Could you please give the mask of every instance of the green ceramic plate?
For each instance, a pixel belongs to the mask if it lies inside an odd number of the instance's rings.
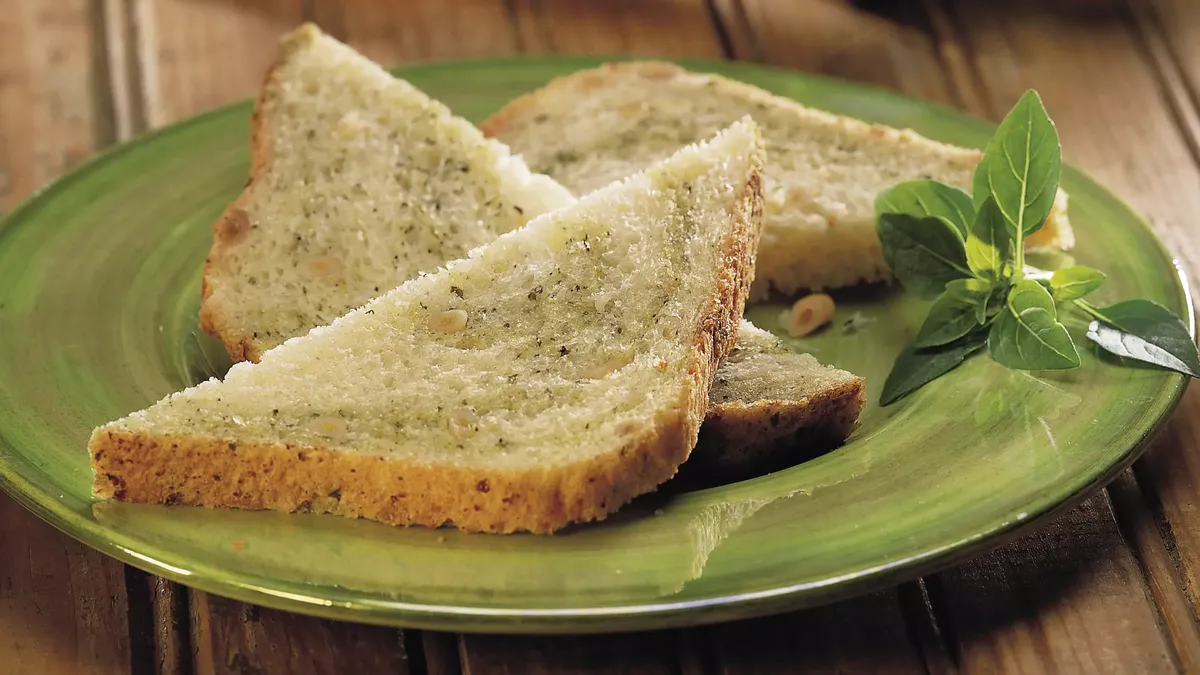
[[[608,631],[719,621],[825,602],[914,577],[997,545],[1029,523],[1077,501],[1129,464],[1175,406],[1186,384],[1181,376],[1149,368],[1123,368],[1085,348],[1083,369],[1064,374],[1018,374],[980,357],[892,408],[867,407],[861,429],[844,448],[790,469],[736,484],[647,496],[602,524],[580,527],[554,537],[470,535],[448,530],[402,529],[331,517],[94,502],[85,445],[90,429],[227,368],[224,353],[197,330],[200,269],[210,243],[210,223],[241,187],[248,171],[248,103],[203,115],[114,149],[40,193],[0,225],[0,483],[22,503],[66,532],[130,564],[201,589],[261,604],[344,619],[469,631]],[[1101,300],[1149,297],[1192,317],[1180,270],[1143,222],[1119,200],[1074,170],[1064,175],[1079,240],[1077,260],[1109,271]],[[991,127],[953,112],[871,89],[766,68],[732,64],[691,64],[720,71],[818,107],[916,130],[949,142],[980,146]],[[903,295],[842,298],[833,330],[794,345],[868,378],[872,402],[899,347],[916,329],[924,308]],[[465,116],[478,121],[513,97],[596,60],[544,59],[429,65],[405,69],[403,75]],[[778,330],[779,305],[758,305],[748,313],[761,327]]]

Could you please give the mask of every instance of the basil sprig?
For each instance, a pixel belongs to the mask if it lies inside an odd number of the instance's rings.
[[[880,403],[887,406],[953,369],[985,345],[996,362],[1017,370],[1063,370],[1081,366],[1077,345],[1059,317],[1066,311],[1080,311],[1090,319],[1086,337],[1103,349],[1124,358],[1149,363],[1200,378],[1200,355],[1184,321],[1164,306],[1145,300],[1133,300],[1099,308],[1083,299],[1102,285],[1106,276],[1098,270],[1077,265],[1046,273],[1028,266],[1025,261],[1025,239],[1043,227],[1056,201],[1061,171],[1061,147],[1057,132],[1036,91],[1027,91],[1007,115],[986,147],[974,175],[973,194],[929,179],[899,183],[876,196],[876,228],[887,265],[906,289],[934,301],[916,336],[901,350],[883,387]]]

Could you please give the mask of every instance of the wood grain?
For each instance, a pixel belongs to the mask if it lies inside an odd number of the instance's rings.
[[[349,43],[370,58],[388,67],[414,61],[510,55],[520,51],[517,32],[503,3],[490,0],[458,0],[451,2],[436,0],[409,0],[403,3],[378,0],[315,0],[312,4],[312,19],[332,35]]]
[[[323,620],[259,607],[197,592],[191,592],[192,620],[191,642],[194,650],[194,675],[243,675],[247,673],[286,673],[290,675],[327,675],[333,673],[406,675],[408,671],[406,653],[401,632],[389,628]]]
[[[1141,489],[1147,495],[1168,555],[1181,584],[1193,621],[1200,613],[1197,596],[1200,588],[1200,458],[1194,450],[1200,446],[1200,392],[1192,385],[1179,408],[1142,461],[1135,467]],[[1196,123],[1200,82],[1200,6],[1181,0],[1154,0],[1134,8],[1134,15],[1150,61],[1162,77],[1160,85],[1164,98],[1173,106],[1176,118],[1190,147],[1193,163],[1200,157],[1200,124]],[[1159,225],[1177,233],[1172,239],[1177,251],[1182,251],[1191,264],[1193,288],[1197,287],[1195,260],[1200,259],[1200,243],[1193,214],[1187,214],[1185,206]],[[1172,157],[1171,169],[1176,171],[1183,160]]]
[[[633,675],[670,675],[675,672],[675,641],[670,632],[649,633],[595,636],[558,636],[548,637],[465,635],[460,638],[463,675],[561,675],[591,673],[602,675],[612,674]]]
[[[69,0],[53,3],[6,3],[0,13],[0,214],[6,212],[47,181],[75,165],[116,137],[110,101],[93,85],[105,77],[104,44],[97,8],[82,0]],[[124,570],[119,563],[57,532],[6,496],[0,494],[0,671],[60,675],[80,673],[129,673],[130,656]]]
[[[73,675],[82,672],[105,674],[129,673],[130,655],[124,572],[121,564],[63,535],[36,518],[6,496],[0,496],[0,624],[0,670],[16,667],[14,671],[50,675]]]
[[[720,58],[723,54],[719,31],[704,0],[657,0],[651,3],[634,0],[616,0],[600,3],[583,0],[513,0],[513,17],[518,27],[523,51],[532,54],[547,53],[659,56]]]
[[[157,0],[144,6],[139,45],[134,46],[141,53],[147,118],[151,126],[165,124],[217,106],[252,96],[258,90],[281,36],[301,23],[305,19],[302,0]]]
[[[66,0],[54,3],[19,2],[5,5],[0,14],[0,131],[0,213],[6,212],[42,185],[113,139],[110,108],[93,85],[105,75],[94,71],[104,50],[103,40],[95,34],[96,14],[87,0]]]
[[[765,0],[716,0],[715,7],[728,35],[734,58],[753,60],[870,83],[898,90],[919,98],[949,103],[951,95],[941,70],[934,44],[925,33],[854,8],[847,3],[822,0],[782,3]]]
[[[1165,673],[1174,671],[1171,649],[1158,630],[1156,613],[1133,555],[1125,547],[1116,528],[1106,495],[1102,492],[1057,521],[995,555],[989,555],[938,576],[939,594],[954,632],[959,663],[965,672]]]
[[[731,675],[782,675],[788,673],[835,673],[849,675],[859,673],[926,673],[920,647],[911,640],[897,592],[890,590],[832,605],[789,614],[723,625],[707,629],[707,638],[722,672]]]

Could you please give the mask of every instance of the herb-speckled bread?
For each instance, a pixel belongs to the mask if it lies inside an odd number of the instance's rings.
[[[236,363],[223,380],[210,380],[94,431],[89,445],[97,495],[130,501],[335,513],[396,524],[453,525],[469,531],[549,533],[571,523],[599,519],[670,478],[695,446],[716,370],[735,343],[761,229],[761,141],[755,124],[746,118],[704,144],[686,147],[661,164],[541,217],[429,275],[419,276],[335,321],[264,353],[259,363]]]
[[[774,290],[787,294],[889,279],[874,225],[875,194],[900,181],[928,177],[969,190],[981,152],[934,142],[915,133],[867,123],[805,107],[789,99],[717,75],[696,73],[663,62],[620,62],[562,77],[534,92],[514,100],[482,125],[483,132],[504,142],[534,170],[549,175],[579,195],[667,156],[680,146],[706,136],[749,113],[761,127],[767,147],[767,165],[764,172],[765,226],[752,297],[758,300]],[[1069,248],[1074,244],[1062,191],[1045,228],[1030,238],[1030,245]]]
[[[532,172],[502,144],[484,137],[476,127],[342,43],[308,23],[285,37],[257,100],[252,125],[252,176],[244,191],[214,225],[214,242],[205,268],[201,323],[206,331],[223,341],[235,360],[257,360],[262,352],[338,317],[410,279],[526,223],[529,218],[575,201],[557,182]]]
[[[201,322],[210,333],[222,339],[234,360],[258,361],[264,351],[330,321],[424,271],[432,270],[549,209],[575,202],[567,190],[548,177],[533,174],[498,141],[485,139],[473,126],[350,48],[307,24],[283,39],[280,54],[255,105],[253,177],[246,190],[216,224],[212,251],[206,269]],[[723,368],[716,389],[753,393],[758,399],[716,396],[705,422],[700,450],[726,459],[713,465],[729,473],[763,466],[762,455],[826,449],[846,439],[830,432],[853,427],[842,423],[848,410],[831,404],[848,400],[836,387],[825,394],[805,389],[803,398],[789,400],[797,382],[824,382],[832,371],[811,358],[790,353],[778,355],[771,369]],[[739,372],[753,378],[754,386],[739,386]]]

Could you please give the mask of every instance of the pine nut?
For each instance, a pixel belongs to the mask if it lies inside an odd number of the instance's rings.
[[[430,330],[440,333],[449,334],[458,332],[462,330],[467,326],[468,320],[468,314],[465,310],[459,309],[452,309],[433,314],[429,319],[429,326]]]
[[[826,324],[832,319],[835,309],[835,303],[829,295],[822,293],[808,295],[795,302],[790,310],[784,318],[784,327],[790,336],[795,337],[807,336]]]

